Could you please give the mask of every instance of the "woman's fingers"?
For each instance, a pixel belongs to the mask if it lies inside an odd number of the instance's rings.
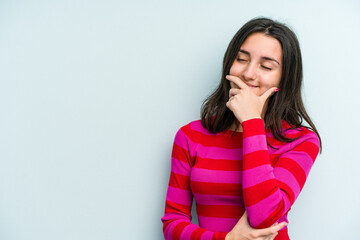
[[[266,102],[270,96],[274,94],[276,92],[280,90],[276,87],[273,87],[271,88],[266,91],[260,96],[264,103],[265,102]]]
[[[275,239],[275,237],[279,234],[277,233],[271,235],[266,239],[271,240]]]
[[[277,235],[279,230],[288,224],[285,221],[279,224],[275,223],[273,226],[263,229],[256,229],[251,227],[248,220],[248,216],[246,210],[232,230],[227,234],[226,239],[237,240],[243,239],[262,240],[274,240]]]
[[[229,98],[230,98],[234,96],[235,96],[235,95],[240,93],[240,89],[235,88],[231,88],[229,92]]]
[[[241,79],[235,76],[230,75],[226,75],[226,79],[227,79],[235,84],[241,89],[245,89],[249,88]]]
[[[270,239],[271,240],[275,239],[275,238],[278,234],[279,233],[275,233],[275,235],[274,233]]]

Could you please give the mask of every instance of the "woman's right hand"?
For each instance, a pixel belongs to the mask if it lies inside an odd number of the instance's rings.
[[[260,229],[256,229],[251,227],[249,223],[248,218],[246,211],[245,211],[243,215],[239,220],[238,222],[234,227],[226,236],[225,240],[273,240],[281,229],[287,225],[287,223],[283,222],[279,224],[276,223],[272,226],[268,228]]]

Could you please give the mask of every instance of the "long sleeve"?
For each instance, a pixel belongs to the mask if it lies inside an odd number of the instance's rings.
[[[310,170],[314,162],[319,150],[319,141],[315,133],[305,128],[301,130],[292,130],[291,137],[297,137],[297,139],[290,143],[283,143],[279,148],[271,157],[276,159],[270,159],[264,123],[262,119],[250,119],[242,123],[243,131],[243,169],[242,182],[243,194],[245,207],[248,214],[250,225],[256,228],[262,228],[269,227],[284,216],[290,209],[303,187]]]
[[[191,215],[191,211],[193,196],[190,186],[190,174],[194,159],[194,147],[188,136],[192,133],[189,124],[180,129],[177,133],[174,141],[171,159],[171,173],[167,193],[165,207],[165,213],[161,220],[163,223],[163,232],[166,240],[184,240],[182,239],[191,240],[224,240],[227,233],[221,232],[215,232],[204,229],[195,224],[191,223],[192,216]]]

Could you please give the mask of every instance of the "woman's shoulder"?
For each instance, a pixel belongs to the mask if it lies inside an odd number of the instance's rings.
[[[205,144],[215,140],[215,138],[218,139],[220,135],[219,133],[212,133],[207,130],[202,124],[202,120],[195,120],[190,122],[185,125],[181,126],[176,135],[182,138],[186,138],[189,141],[196,144],[200,143]]]
[[[283,132],[282,132],[285,137],[289,138],[296,139],[293,143],[297,143],[298,144],[303,142],[307,142],[312,143],[318,146],[320,145],[320,141],[316,133],[311,129],[305,126],[296,127],[293,125],[283,120],[282,122]]]
[[[209,135],[215,135],[211,133],[202,125],[202,122],[200,118],[199,120],[195,120],[191,121],[185,125],[181,126],[179,130],[180,132],[180,130],[186,133],[191,134],[200,134],[198,133]]]

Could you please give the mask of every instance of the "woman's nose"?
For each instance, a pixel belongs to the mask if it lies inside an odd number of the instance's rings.
[[[249,63],[245,69],[244,69],[242,74],[245,81],[246,80],[251,80],[256,79],[256,67],[255,65],[250,63],[250,65]]]

